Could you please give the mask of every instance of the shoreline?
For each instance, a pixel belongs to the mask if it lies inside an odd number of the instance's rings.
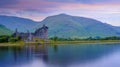
[[[56,45],[63,44],[109,44],[120,43],[120,40],[85,40],[81,41],[58,41],[50,43],[48,44],[54,44],[52,45],[58,44]]]
[[[115,44],[120,43],[120,40],[82,40],[80,41],[50,41],[47,43],[43,43],[45,44],[56,45],[60,45],[65,44],[63,45],[68,44]],[[28,45],[38,45],[42,43],[38,42],[30,42],[26,43],[22,42],[18,42],[14,43],[0,43],[0,46],[23,46],[27,44]]]

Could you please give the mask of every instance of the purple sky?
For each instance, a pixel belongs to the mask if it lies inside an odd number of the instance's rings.
[[[28,18],[32,19],[36,21],[40,21],[44,19],[46,17],[52,15],[61,14],[59,13],[64,13],[76,16],[80,16],[92,18],[99,20],[105,23],[108,23],[113,25],[120,26],[120,0],[0,0],[0,15],[5,15],[16,16],[21,17]]]

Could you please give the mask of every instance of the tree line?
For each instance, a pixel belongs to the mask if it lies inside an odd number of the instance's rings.
[[[13,36],[3,35],[1,36],[0,37],[0,43],[12,42],[16,42],[21,40],[21,37],[18,37],[14,38]]]
[[[98,37],[100,36],[94,37],[90,37],[81,39],[79,38],[60,38],[56,36],[49,38],[49,40],[58,41],[73,41],[86,40],[120,40],[120,36],[116,36],[104,37]]]
[[[86,40],[120,40],[120,36],[116,36],[104,37],[97,37],[99,36],[95,37],[90,37],[82,39],[78,38],[69,38],[71,37],[67,38],[60,38],[56,36],[49,38],[49,40],[58,41],[73,41]],[[13,42],[17,42],[22,40],[23,39],[19,36],[15,38],[16,37],[6,35],[2,35],[1,37],[0,35],[0,43]]]

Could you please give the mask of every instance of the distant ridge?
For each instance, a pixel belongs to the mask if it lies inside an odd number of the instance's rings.
[[[120,31],[119,31],[114,28],[112,27],[114,26],[104,23],[103,23],[100,21],[94,19],[82,17],[74,16],[72,16],[65,14],[62,13],[62,14],[51,16],[50,16],[46,18],[42,21],[40,22],[36,28],[38,28],[42,26],[40,25],[46,24],[49,28],[49,37],[57,36],[63,38],[70,38],[68,37],[75,38],[81,38],[92,37],[96,37],[100,36],[98,37],[114,36],[120,36]]]
[[[17,17],[11,16],[6,16],[0,15],[0,24],[1,24],[10,29],[13,31],[15,31],[15,30],[17,27],[19,31],[22,32],[26,32],[27,30],[31,30],[33,27],[37,25],[37,23],[36,22],[29,19]]]
[[[10,16],[0,16],[0,25],[4,25],[7,29],[11,29],[9,30],[15,31],[16,28],[18,28],[18,31],[21,32],[26,32],[27,30],[32,31],[43,26],[43,24],[45,24],[49,27],[48,34],[49,32],[49,37],[57,36],[63,38],[81,38],[92,37],[96,37],[100,36],[98,37],[114,36],[120,36],[120,27],[113,26],[105,23],[103,23],[100,21],[90,18],[83,17],[73,16],[66,14],[62,13],[62,14],[55,15],[46,17],[44,20],[38,23],[29,19],[22,18],[18,17]]]
[[[6,26],[0,25],[0,35],[11,35],[12,33],[12,31],[5,27]]]

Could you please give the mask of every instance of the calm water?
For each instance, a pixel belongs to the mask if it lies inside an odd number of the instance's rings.
[[[27,45],[23,47],[0,47],[0,67],[120,67],[120,44],[82,44],[84,45],[76,44],[70,44],[68,45],[50,46],[40,46],[42,45],[34,46],[27,46]]]

